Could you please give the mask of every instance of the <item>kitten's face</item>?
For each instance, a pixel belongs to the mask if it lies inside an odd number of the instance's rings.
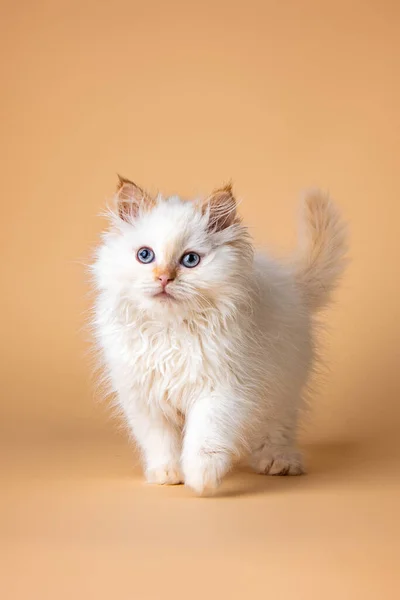
[[[201,203],[181,200],[177,197],[152,199],[130,181],[121,180],[117,198],[118,215],[113,222],[117,225],[106,238],[106,243],[100,252],[97,271],[100,285],[122,296],[137,308],[157,315],[170,314],[187,315],[188,311],[199,312],[211,306],[226,310],[245,293],[244,280],[251,264],[252,248],[245,230],[240,224],[236,212],[236,204],[229,186],[215,193],[206,201]]]

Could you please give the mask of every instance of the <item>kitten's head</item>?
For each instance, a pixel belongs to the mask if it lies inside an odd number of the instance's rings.
[[[247,278],[251,270],[252,256],[252,246],[246,229],[242,226],[236,210],[236,202],[230,185],[215,191],[207,199],[200,201],[186,201],[174,196],[166,198],[152,197],[131,181],[120,177],[116,197],[115,207],[111,212],[112,228],[106,235],[95,266],[95,273],[99,287],[132,304],[138,309],[157,315],[181,315],[213,308],[228,312],[244,301],[248,292]]]

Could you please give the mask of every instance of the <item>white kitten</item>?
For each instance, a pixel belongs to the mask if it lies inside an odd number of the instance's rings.
[[[110,211],[111,226],[98,250],[93,269],[98,294],[94,324],[110,383],[142,454],[147,481],[162,484],[176,484],[183,482],[199,494],[214,490],[236,461],[244,458],[258,473],[295,475],[303,472],[301,457],[295,445],[296,428],[304,390],[314,359],[313,314],[325,306],[343,270],[346,247],[345,230],[336,209],[328,197],[318,191],[310,193],[304,201],[303,221],[304,231],[295,260],[285,265],[262,255],[254,256],[252,243],[236,212],[236,204],[230,185],[217,191],[204,201],[184,201],[177,197],[151,197],[129,180],[120,178],[115,209]]]

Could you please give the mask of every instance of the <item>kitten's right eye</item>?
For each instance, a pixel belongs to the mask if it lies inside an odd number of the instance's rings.
[[[154,261],[155,257],[154,251],[150,248],[144,247],[137,252],[137,258],[139,262],[146,264],[150,263]]]

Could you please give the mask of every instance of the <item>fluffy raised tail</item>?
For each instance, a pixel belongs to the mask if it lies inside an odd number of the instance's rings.
[[[303,201],[302,224],[298,251],[295,261],[296,277],[308,306],[313,310],[323,309],[329,302],[331,294],[338,282],[347,264],[346,253],[348,248],[347,239],[347,230],[338,210],[328,195],[318,190],[314,190],[307,193]]]

